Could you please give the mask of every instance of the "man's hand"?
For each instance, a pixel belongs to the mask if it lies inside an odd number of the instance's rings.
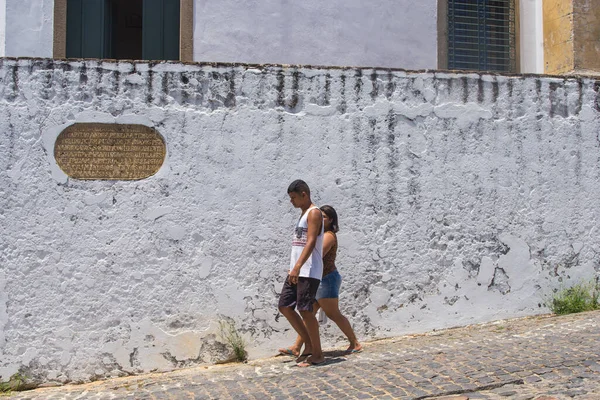
[[[295,285],[298,283],[298,279],[300,271],[300,270],[301,269],[296,266],[289,272],[288,277],[290,284]]]

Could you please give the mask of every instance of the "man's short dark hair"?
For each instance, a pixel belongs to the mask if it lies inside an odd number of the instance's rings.
[[[308,185],[302,180],[294,180],[289,186],[287,190],[287,194],[294,192],[300,194],[303,192],[310,196],[310,190]]]

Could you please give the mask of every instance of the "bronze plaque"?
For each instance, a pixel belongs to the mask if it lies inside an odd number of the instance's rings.
[[[60,133],[55,143],[54,154],[57,164],[71,178],[86,180],[136,180],[146,178],[155,174],[163,164],[166,152],[165,142],[155,129],[143,125],[127,124],[77,123],[68,127]]]

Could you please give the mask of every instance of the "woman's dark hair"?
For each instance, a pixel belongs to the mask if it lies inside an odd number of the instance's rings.
[[[331,229],[334,233],[339,231],[339,227],[338,218],[337,214],[334,208],[328,205],[325,205],[320,207],[321,211],[325,213],[331,221]]]

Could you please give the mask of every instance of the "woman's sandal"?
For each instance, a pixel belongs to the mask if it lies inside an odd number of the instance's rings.
[[[280,355],[287,355],[295,357],[297,357],[300,355],[295,353],[290,349],[288,348],[281,348],[283,349],[279,349],[278,351]]]
[[[360,348],[356,349],[347,349],[345,352],[346,355],[354,354],[359,353],[363,351],[363,347],[361,346]]]

